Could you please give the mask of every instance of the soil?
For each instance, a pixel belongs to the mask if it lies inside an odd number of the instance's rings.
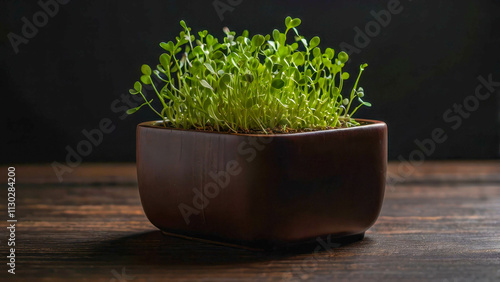
[[[284,132],[282,128],[276,127],[274,129],[268,128],[266,129],[267,133],[262,130],[244,130],[246,131],[239,130],[236,134],[253,134],[257,135],[262,134],[290,134],[297,133],[310,132],[324,130],[330,130],[344,128],[348,128],[343,126],[344,127],[328,127],[321,129],[289,129],[287,128]],[[226,131],[216,131],[212,126],[208,126],[204,128],[192,128],[186,130],[193,130],[207,132],[218,133],[222,133],[233,134],[236,133],[230,130]],[[367,122],[359,122],[360,126],[368,124]],[[159,122],[155,124],[159,126]]]

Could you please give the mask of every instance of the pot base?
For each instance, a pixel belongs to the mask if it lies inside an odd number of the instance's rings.
[[[319,236],[315,238],[291,243],[263,241],[247,241],[231,240],[220,238],[213,236],[209,236],[187,232],[183,232],[175,230],[160,230],[165,236],[169,236],[206,243],[254,251],[316,251],[329,251],[332,249],[359,241],[363,240],[365,232],[350,235],[340,236],[327,235],[323,236]]]

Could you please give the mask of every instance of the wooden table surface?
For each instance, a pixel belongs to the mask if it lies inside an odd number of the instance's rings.
[[[16,166],[16,209],[18,221],[16,225],[16,275],[7,274],[6,258],[7,250],[7,223],[6,188],[2,194],[1,208],[4,225],[0,239],[1,265],[0,281],[16,278],[25,281],[153,281],[192,280],[215,281],[265,280],[284,281],[294,280],[343,281],[500,281],[500,161],[436,162],[427,161],[403,178],[396,177],[405,169],[398,163],[389,163],[389,179],[383,208],[377,223],[367,232],[364,240],[322,252],[307,251],[300,253],[269,253],[250,251],[164,236],[146,219],[141,206],[137,187],[134,164],[94,164],[81,166],[59,183],[49,165],[32,165]],[[2,183],[6,183],[7,167],[0,167]]]

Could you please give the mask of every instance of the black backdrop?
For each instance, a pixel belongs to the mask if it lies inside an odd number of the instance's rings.
[[[478,76],[500,82],[500,41],[500,5],[498,1],[426,1],[422,0],[346,1],[293,0],[285,1],[240,0],[192,1],[95,1],[43,0],[39,1],[3,0],[0,5],[0,71],[2,102],[0,121],[2,126],[1,163],[43,162],[64,161],[69,148],[75,148],[85,137],[81,131],[99,128],[99,122],[108,122],[114,130],[103,135],[102,140],[82,161],[133,161],[135,157],[135,127],[137,123],[157,118],[146,109],[128,117],[122,115],[123,104],[122,97],[139,77],[141,63],[155,65],[162,50],[157,43],[170,40],[180,31],[179,20],[184,19],[195,31],[206,29],[220,36],[225,25],[238,32],[248,28],[253,33],[267,33],[282,26],[286,15],[302,18],[300,32],[309,38],[317,35],[322,38],[322,47],[331,46],[337,50],[351,46],[357,48],[351,57],[351,73],[357,72],[357,65],[365,61],[370,64],[361,81],[367,99],[375,106],[358,112],[358,117],[385,120],[389,127],[389,157],[408,159],[419,148],[415,141],[431,138],[433,129],[441,128],[448,138],[427,155],[427,159],[499,158],[500,107],[498,85],[488,99],[480,100],[473,96],[480,82]],[[468,110],[443,116],[455,104],[459,105],[468,102]],[[391,20],[375,24],[375,14],[392,13]],[[48,5],[51,15],[43,11],[41,3],[56,3],[58,7]],[[35,30],[26,27],[26,20],[34,24]],[[486,95],[489,89],[483,86],[481,94]],[[358,29],[367,32],[365,39]]]

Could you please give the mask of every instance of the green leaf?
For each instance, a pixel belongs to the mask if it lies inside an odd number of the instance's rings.
[[[162,73],[166,73],[166,71],[164,67],[161,65],[159,64],[155,67],[157,67],[157,70],[154,71],[155,74],[159,72],[158,71]]]
[[[302,77],[301,73],[298,68],[291,68],[291,77],[296,80],[298,80]]]
[[[211,73],[215,75],[216,73],[213,68],[209,63],[204,63],[204,65]]]
[[[202,30],[204,31],[199,31],[198,34],[200,38],[202,38],[207,37],[205,36],[209,33],[208,32],[207,30]]]
[[[364,89],[361,87],[360,86],[356,92],[359,97],[362,98],[364,97]]]
[[[332,71],[334,75],[335,74],[341,71],[342,68],[337,64],[334,64],[331,69],[331,73]]]
[[[223,75],[222,75],[219,81],[219,87],[224,91],[229,88],[230,88],[229,85],[231,81],[231,78],[229,74],[225,74]]]
[[[332,90],[332,94],[335,96],[339,94],[340,94],[341,91],[340,90],[338,87],[334,87]]]
[[[200,84],[204,87],[212,90],[213,92],[213,89],[211,85],[205,80],[200,80]]]
[[[208,34],[206,38],[207,45],[210,46],[214,45],[217,42],[214,39],[213,35],[209,34]]]
[[[136,112],[145,105],[147,105],[147,104],[152,102],[154,100],[150,100],[152,101],[146,102],[137,107],[133,108],[130,109],[125,112],[130,115]]]
[[[273,49],[269,48],[269,49],[264,50],[264,54],[266,58],[267,57],[271,56],[274,52],[275,50],[273,46]]]
[[[358,101],[365,106],[370,107],[372,106],[372,104],[368,102],[363,101],[361,98],[358,98]]]
[[[151,68],[147,65],[145,64],[141,66],[141,72],[145,75],[150,76],[152,72],[151,73]]]
[[[305,58],[302,52],[295,52],[292,57],[293,58],[293,62],[298,66],[300,66],[304,64],[305,62]]]
[[[347,62],[349,57],[347,53],[343,51],[341,51],[338,55],[338,59],[341,63],[345,63]]]
[[[198,46],[197,46],[193,49],[192,53],[198,56],[200,56],[204,54],[202,47]]]
[[[139,93],[138,91],[137,93],[137,91],[133,89],[129,89],[129,93],[132,95],[135,95]]]
[[[280,46],[278,49],[278,53],[281,58],[282,58],[288,55],[289,54],[289,50],[288,47],[284,46]]]
[[[272,68],[272,72],[279,72],[283,69],[283,65],[279,64],[274,64]]]
[[[142,90],[142,85],[141,83],[137,81],[137,82],[134,83],[134,88],[136,92],[141,92]]]
[[[284,33],[280,33],[279,38],[279,44],[284,45],[285,45],[286,39],[286,37]]]
[[[334,57],[335,53],[334,49],[330,48],[328,48],[325,50],[325,54],[329,60],[332,60]]]
[[[135,108],[129,109],[125,112],[130,115],[135,113],[136,112],[141,108],[137,107]]]
[[[278,78],[274,78],[276,79],[273,79],[271,85],[273,88],[280,89],[284,87],[285,83],[282,79]]]
[[[257,70],[258,66],[259,68],[260,63],[258,59],[254,58],[251,58],[249,62],[249,66],[251,70]]]
[[[318,47],[317,47],[313,49],[313,56],[316,58],[321,56],[321,49]]]
[[[245,81],[249,83],[253,82],[254,78],[254,76],[252,74],[248,73],[243,76],[243,77]]]
[[[147,75],[142,75],[140,79],[142,83],[148,85],[152,84],[151,77]]]
[[[160,47],[167,51],[169,51],[171,53],[175,52],[174,51],[174,47],[175,47],[173,42],[171,41],[170,41],[167,43],[164,42],[160,43]]]
[[[170,64],[171,58],[168,54],[164,53],[160,56],[160,63],[164,69],[165,70],[169,70],[170,68]]]
[[[293,19],[289,24],[289,27],[292,28],[294,28],[300,25],[301,24],[301,20],[298,18]]]
[[[191,71],[199,69],[202,65],[203,64],[199,61],[197,60],[192,62],[192,66],[190,70]]]
[[[345,72],[343,73],[342,74],[342,78],[343,80],[347,80],[350,76],[349,73]]]
[[[280,34],[279,30],[275,29],[274,29],[272,33],[273,38],[275,42],[279,42],[280,36]]]
[[[182,20],[181,19],[180,24],[184,29],[187,29],[187,26],[184,20]]]
[[[266,68],[266,69],[271,70],[272,70],[273,66],[273,62],[268,58],[266,58],[266,60],[264,64]]]
[[[133,114],[138,111],[141,107],[135,107],[137,108],[133,108],[126,111],[127,114],[129,115]]]
[[[225,60],[225,56],[223,52],[221,51],[216,51],[212,54],[211,58],[214,60],[221,60],[221,59]]]
[[[369,65],[365,63],[361,65],[360,66],[360,70],[363,71],[364,71],[364,69]]]
[[[329,68],[331,68],[332,64],[332,62],[327,58],[322,58],[322,61],[325,66]]]
[[[259,34],[255,35],[254,35],[251,42],[253,47],[258,47],[262,46],[262,45],[265,41],[265,40],[264,36],[263,36]]]
[[[292,19],[289,15],[288,17],[286,17],[285,21],[285,25],[287,28],[291,28],[290,21],[291,23]]]
[[[310,41],[309,45],[309,49],[312,49],[316,47],[320,44],[320,38],[317,36],[313,37]]]

